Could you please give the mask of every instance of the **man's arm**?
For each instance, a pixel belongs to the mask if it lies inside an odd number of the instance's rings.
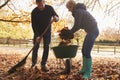
[[[52,15],[53,17],[53,21],[58,22],[59,21],[59,17],[53,8],[52,6],[51,9]]]
[[[33,31],[35,35],[38,35],[38,29],[37,28],[38,26],[36,22],[37,22],[36,19],[35,15],[36,17],[35,12],[32,12],[31,15],[31,22]]]

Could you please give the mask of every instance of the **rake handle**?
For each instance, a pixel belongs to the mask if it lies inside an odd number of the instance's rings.
[[[40,36],[40,38],[41,38],[39,42],[40,42],[43,36],[47,31],[50,27],[50,25],[55,21],[52,19],[45,30],[44,31]],[[27,58],[31,52],[38,43],[35,43],[35,44],[32,48],[28,53],[26,56]]]

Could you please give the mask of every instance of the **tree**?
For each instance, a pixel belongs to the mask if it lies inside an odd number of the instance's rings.
[[[22,25],[30,24],[30,22],[31,10],[35,7],[35,3],[34,1],[36,0],[21,0],[23,1],[19,0],[0,0],[0,23],[3,22],[11,24],[14,26],[21,25],[17,23],[25,23]],[[120,1],[118,0],[74,0],[77,2],[81,2],[85,3],[88,9],[92,11],[96,11],[95,10],[103,12],[103,16],[104,14],[106,18],[108,16],[113,16],[114,20],[115,18],[115,23],[117,27],[119,27],[118,29],[120,30],[120,20],[119,16],[120,18],[119,12],[120,14]],[[65,7],[66,3],[68,0],[46,0],[46,3],[52,5],[59,14],[57,15],[59,15],[61,20],[60,21],[60,22],[53,24],[54,26],[52,27],[54,27],[53,31],[57,31],[58,30],[62,28],[60,27],[69,26],[73,25],[73,21],[71,15],[66,13],[69,11],[64,11],[63,8]],[[63,11],[61,11],[62,9]],[[70,18],[72,19],[69,19]]]
[[[0,9],[7,5],[10,0],[0,0],[0,3],[4,2],[2,3],[4,4],[0,4]]]
[[[11,11],[12,13],[11,18],[10,15],[8,19],[4,17],[2,17],[1,16],[0,21],[7,22],[15,22],[19,23],[26,22],[30,22],[29,16],[30,18],[30,12],[23,10],[19,7],[19,10],[18,8],[17,12],[15,10],[15,8],[16,10],[18,6],[17,6],[19,2],[19,0],[0,0],[0,11],[4,10],[5,9],[5,13],[6,12],[7,12]],[[111,14],[111,16],[114,12],[114,14],[118,12],[116,11],[120,11],[116,9],[118,9],[119,8],[120,10],[120,2],[119,0],[115,1],[116,0],[106,0],[106,2],[104,1],[105,2],[101,2],[104,0],[74,0],[77,2],[81,2],[81,1],[87,5],[87,9],[88,7],[89,9],[94,10],[95,8],[99,9],[97,8],[104,10],[105,14]],[[46,0],[47,3],[53,5],[54,5],[58,8],[57,9],[61,8],[59,7],[65,5],[68,0]],[[30,7],[31,9],[34,4],[34,0],[26,0],[28,1],[24,1],[22,2],[27,2],[30,4],[27,4],[28,10]],[[19,14],[17,14],[17,13],[18,12],[23,15],[19,16]],[[10,10],[8,11],[6,11],[6,10]],[[117,19],[119,18],[115,19],[118,21]],[[105,4],[102,4],[103,3]]]
[[[100,34],[99,40],[104,41],[120,41],[120,37],[119,39],[120,35],[120,34],[118,30],[118,29],[110,27],[109,27],[105,29],[104,30],[102,33],[103,34]]]
[[[0,16],[1,16],[0,21],[5,22],[10,22],[21,23],[25,22],[24,23],[28,22],[29,24],[30,20],[30,13],[24,10],[20,9],[19,5],[17,4],[19,3],[18,0],[0,0],[1,4],[0,5],[0,13],[1,11]]]

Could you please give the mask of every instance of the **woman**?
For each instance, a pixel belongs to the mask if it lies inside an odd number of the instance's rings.
[[[74,20],[74,25],[70,31],[69,34],[73,34],[74,33],[80,29],[84,29],[86,33],[86,35],[83,43],[82,50],[83,65],[81,70],[78,71],[77,74],[83,74],[83,78],[88,79],[86,78],[90,78],[90,74],[91,74],[92,69],[91,65],[92,67],[92,62],[91,51],[95,41],[99,33],[98,26],[97,28],[97,23],[93,16],[86,10],[86,6],[82,3],[75,3],[75,1],[71,0],[67,2],[66,6],[71,13],[72,11],[72,17],[73,15],[75,22]]]

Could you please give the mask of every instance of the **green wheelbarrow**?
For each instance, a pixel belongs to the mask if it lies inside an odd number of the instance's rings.
[[[78,48],[78,46],[76,45],[70,45],[68,46],[57,46],[52,48],[54,53],[55,57],[61,59],[66,58],[65,67],[65,71],[64,72],[68,74],[70,73],[71,69],[71,58],[74,58],[76,55]]]

